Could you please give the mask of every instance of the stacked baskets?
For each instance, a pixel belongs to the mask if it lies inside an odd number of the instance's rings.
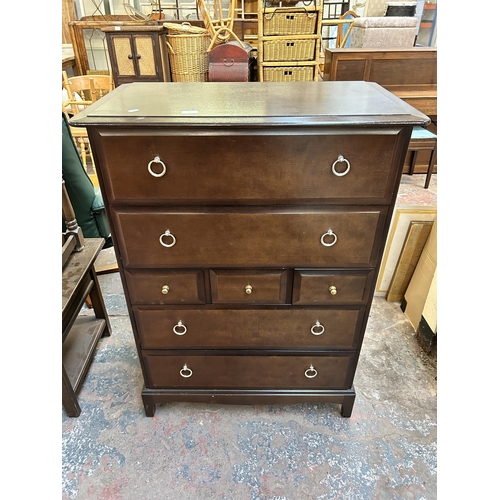
[[[322,0],[311,1],[308,6],[299,8],[270,8],[264,4],[265,0],[260,0],[259,15],[259,81],[310,81],[317,80],[319,67],[320,31],[322,12]]]
[[[208,49],[211,42],[211,38],[207,29],[194,26],[186,22],[181,24],[173,23],[164,23],[163,25],[168,31],[166,38],[172,77],[172,81],[177,82],[204,82],[208,81]]]

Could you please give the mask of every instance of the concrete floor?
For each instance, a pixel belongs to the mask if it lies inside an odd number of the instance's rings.
[[[112,335],[101,340],[94,360],[79,396],[82,412],[79,418],[69,418],[62,410],[62,499],[126,500],[147,499],[296,500],[310,499],[333,500],[377,499],[384,500],[432,500],[437,498],[437,458],[436,357],[423,351],[410,324],[397,303],[389,303],[382,297],[375,297],[354,383],[357,395],[351,419],[343,419],[336,404],[309,404],[274,406],[230,406],[180,403],[159,405],[153,419],[145,416],[140,395],[143,382],[119,275],[113,272],[99,278],[113,330]],[[414,190],[423,185],[423,175],[403,179]],[[435,195],[436,181],[435,177],[425,196]]]

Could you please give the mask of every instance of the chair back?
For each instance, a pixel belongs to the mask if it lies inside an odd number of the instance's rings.
[[[349,10],[340,16],[340,20],[351,21],[347,23],[340,24],[338,28],[338,35],[336,41],[336,48],[345,48],[350,47],[351,39],[351,33],[353,22],[355,18],[360,16],[353,11]]]
[[[62,71],[62,86],[67,95],[67,100],[63,104],[63,109],[68,110],[74,115],[78,114],[83,108],[93,103],[114,89],[113,80],[111,75],[85,75],[72,77],[68,77],[66,72]]]

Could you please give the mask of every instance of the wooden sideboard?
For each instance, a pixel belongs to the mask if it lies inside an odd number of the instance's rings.
[[[355,398],[354,379],[381,260],[395,202],[405,154],[414,125],[426,125],[430,119],[378,85],[365,82],[213,83],[125,83],[74,118],[70,124],[88,128],[100,184],[112,228],[112,234],[145,383],[142,393],[146,416],[154,416],[157,404],[175,401],[243,404],[330,402],[342,405],[342,416],[350,417]]]
[[[325,49],[324,73],[323,77],[325,81],[356,81],[360,80],[378,83],[425,114],[433,116],[437,115],[437,48],[420,48],[394,49]]]

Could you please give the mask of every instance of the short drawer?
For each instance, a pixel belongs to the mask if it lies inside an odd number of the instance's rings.
[[[130,209],[111,210],[118,235],[124,266],[137,268],[146,267],[248,268],[323,267],[374,267],[381,249],[382,232],[387,208],[367,207],[362,209],[344,208],[318,209],[311,212],[269,208],[267,213],[259,213],[258,208],[249,208],[236,210],[208,209],[202,212],[178,209],[146,211]]]
[[[211,134],[197,134],[195,129],[189,130],[190,135],[176,135],[164,130],[151,128],[146,132],[125,130],[120,133],[101,131],[98,142],[93,143],[94,154],[98,156],[108,200],[113,204],[126,201],[153,205],[166,201],[170,204],[204,204],[221,205],[222,201],[253,204],[261,202],[290,203],[298,204],[323,202],[341,203],[359,199],[366,203],[389,203],[395,186],[399,158],[397,149],[404,147],[400,128],[367,130],[352,127],[339,130],[315,129],[313,135],[299,128],[278,129],[266,134],[247,128],[243,134],[235,134],[233,130],[218,130]]]
[[[205,298],[204,277],[203,270],[125,270],[125,276],[131,300],[133,304],[203,304],[206,302]]]
[[[359,304],[366,303],[369,296],[370,287],[373,281],[374,271],[350,271],[316,270],[297,270],[294,272],[292,304],[297,305]]]
[[[285,304],[287,296],[287,282],[288,272],[285,270],[269,270],[251,271],[243,270],[239,271],[235,270],[210,270],[210,282],[212,303],[243,304]]]
[[[172,388],[176,387],[203,388],[250,388],[309,389],[349,389],[352,385],[356,355],[355,353],[345,353],[329,356],[318,356],[306,355],[298,356],[212,355],[208,356],[196,355],[157,355],[149,354],[142,354],[147,374],[146,385],[150,388]]]
[[[195,309],[191,308],[179,309],[133,307],[133,311],[139,332],[141,347],[145,349],[220,348],[248,349],[291,348],[318,349],[356,349],[359,344],[359,333],[364,311],[364,307],[348,309],[293,309],[289,308],[275,309],[234,309],[228,310],[211,308]]]

